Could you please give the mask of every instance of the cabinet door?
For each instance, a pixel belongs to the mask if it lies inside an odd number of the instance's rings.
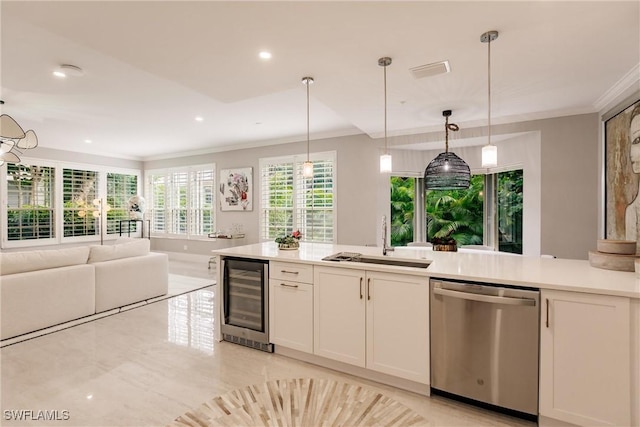
[[[413,276],[374,272],[367,272],[366,280],[367,286],[367,360],[366,367],[373,370],[429,385],[430,375],[429,348],[429,285],[428,278]]]
[[[282,346],[309,353],[313,353],[313,286],[308,284],[271,279],[269,296],[270,318],[270,342]]]
[[[365,367],[365,322],[364,275],[363,271],[340,268],[331,268],[315,267],[314,273],[314,354],[362,367]]]
[[[555,291],[542,291],[540,367],[540,415],[579,425],[606,425],[615,426],[630,425],[630,331],[629,302],[628,298]]]

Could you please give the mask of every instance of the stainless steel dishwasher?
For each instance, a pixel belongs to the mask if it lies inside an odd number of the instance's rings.
[[[537,417],[538,409],[539,312],[539,290],[465,283],[445,280],[431,279],[431,386],[433,391],[453,397],[457,396],[511,411],[526,418]]]

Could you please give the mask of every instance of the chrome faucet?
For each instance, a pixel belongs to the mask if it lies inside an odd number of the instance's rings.
[[[382,239],[383,251],[383,255],[387,255],[387,252],[391,251],[395,251],[393,247],[388,247],[387,244],[387,232],[386,215],[382,215]]]

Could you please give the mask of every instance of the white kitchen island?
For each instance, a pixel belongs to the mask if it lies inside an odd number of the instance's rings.
[[[431,262],[428,268],[402,267],[367,263],[323,261],[324,257],[340,252],[354,252],[383,259],[382,248],[324,244],[302,244],[297,251],[280,251],[275,243],[268,242],[213,251],[218,257],[218,271],[221,275],[220,259],[227,256],[269,260],[271,265],[269,286],[270,338],[278,353],[429,395],[429,278],[442,278],[541,289],[539,423],[543,425],[640,425],[640,282],[634,273],[604,270],[591,267],[587,261],[514,256],[492,252],[462,249],[455,253],[434,251],[420,247],[397,248],[383,258],[426,260]]]

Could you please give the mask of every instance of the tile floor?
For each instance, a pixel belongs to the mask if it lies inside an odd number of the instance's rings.
[[[428,398],[278,355],[265,353],[225,342],[214,342],[213,331],[217,326],[213,317],[216,285],[205,288],[5,347],[0,349],[1,377],[1,425],[125,426],[164,426],[182,414],[216,396],[243,387],[276,379],[301,378],[318,378],[346,382],[371,388],[411,408],[428,420],[430,426],[530,426],[534,424],[437,397]],[[213,274],[203,262],[171,261],[170,272],[196,278],[209,278]],[[43,421],[43,417],[58,419]]]

